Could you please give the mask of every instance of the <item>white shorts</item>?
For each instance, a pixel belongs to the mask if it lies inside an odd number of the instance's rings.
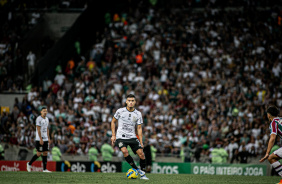
[[[282,147],[273,152],[274,154],[280,158],[282,158]]]

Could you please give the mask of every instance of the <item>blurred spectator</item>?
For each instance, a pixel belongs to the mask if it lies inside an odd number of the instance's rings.
[[[97,157],[99,154],[97,149],[94,142],[93,144],[92,142],[91,147],[88,152],[89,160],[90,161],[95,162],[93,161],[97,161]]]
[[[52,92],[54,97],[56,96],[58,91],[60,87],[60,86],[57,81],[56,79],[54,82],[50,87],[50,88]]]
[[[237,159],[237,156],[239,147],[237,142],[235,142],[235,138],[231,138],[231,142],[229,143],[227,147],[227,151],[229,155],[230,162],[233,163],[234,159]]]
[[[155,162],[157,149],[155,148],[153,144],[151,144],[150,149],[151,147],[152,161],[153,162]]]
[[[102,156],[104,161],[112,161],[112,157],[114,152],[114,150],[110,144],[106,143],[104,143],[101,148],[101,150]]]
[[[65,144],[65,140],[60,140],[62,141],[58,141],[60,142],[58,146],[59,146],[61,153],[63,154],[68,151],[68,147],[66,143]]]
[[[60,87],[62,86],[64,82],[66,77],[64,76],[66,75],[62,74],[62,70],[60,69],[56,75],[54,79],[54,81],[58,81],[57,82]]]
[[[0,144],[0,160],[4,160],[5,159],[5,151],[2,145]],[[0,142],[1,143],[1,142]]]
[[[41,16],[39,11],[35,11],[37,12],[33,12],[31,15],[31,17],[30,24],[34,25],[37,24],[37,23],[40,18],[40,16]]]
[[[87,155],[88,153],[88,147],[87,149],[86,144],[81,144],[80,148],[77,150],[77,154],[80,155]]]
[[[16,135],[15,137],[15,132],[10,133],[12,134],[10,138],[9,143],[12,145],[18,145],[18,141]]]
[[[51,80],[50,80],[47,78],[45,78],[43,82],[43,88],[44,98],[48,93],[49,89],[52,84]]]
[[[195,150],[195,145],[196,144],[192,143],[191,147],[189,146],[187,142],[185,142],[182,148],[180,155],[181,156],[183,161],[186,162],[192,162],[193,154],[194,154],[196,149]]]
[[[61,153],[60,149],[59,149],[57,144],[55,144],[51,151],[52,156],[52,160],[55,161],[60,161],[61,159],[62,154]]]
[[[68,144],[68,150],[65,152],[72,155],[76,155],[77,151],[77,149],[73,141],[71,139]]]
[[[26,58],[28,62],[28,74],[31,75],[34,73],[35,67],[36,58],[35,54],[31,51],[30,51]]]
[[[243,146],[241,151],[238,153],[238,158],[239,156],[240,163],[248,163],[249,152],[247,151],[245,146]]]
[[[227,163],[228,154],[226,150],[223,148],[222,147],[222,143],[218,138],[217,141],[215,143],[215,147],[211,150],[211,154],[212,158],[211,159],[212,163]]]

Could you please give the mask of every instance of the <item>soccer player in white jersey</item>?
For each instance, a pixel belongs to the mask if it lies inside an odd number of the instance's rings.
[[[115,114],[113,118],[111,123],[112,137],[111,136],[112,145],[116,144],[122,152],[126,160],[133,168],[137,170],[141,177],[140,179],[149,180],[146,176],[144,171],[146,167],[146,163],[145,156],[143,151],[142,132],[142,127],[143,121],[141,112],[135,109],[136,100],[134,95],[130,94],[127,97],[126,102],[127,106],[123,108],[118,109]],[[138,169],[132,158],[129,154],[127,148],[128,144],[131,147],[132,151],[140,157],[140,165],[141,169]],[[118,123],[118,128],[116,133],[115,127],[117,121]],[[137,132],[139,139],[137,137],[135,131],[137,124]]]
[[[270,122],[270,127],[269,125],[270,133],[270,137],[266,153],[265,156],[259,161],[261,162],[265,161],[267,158],[271,165],[282,178],[282,166],[279,161],[282,157],[282,147],[275,151],[270,155],[269,154],[275,142],[277,136],[279,136],[281,140],[282,136],[282,118],[277,116],[279,116],[279,110],[278,108],[274,106],[270,106],[267,110],[267,116]],[[282,180],[279,182],[282,184]]]
[[[36,161],[36,159],[42,155],[43,168],[43,172],[51,172],[46,169],[47,165],[47,156],[49,149],[49,139],[50,141],[49,132],[49,119],[46,117],[47,113],[47,109],[46,107],[42,107],[41,110],[41,116],[37,117],[36,122],[36,137],[35,142],[37,153],[32,157],[31,161],[27,163],[27,171],[30,172],[31,170],[31,166],[34,161]],[[43,152],[43,156],[42,154]]]

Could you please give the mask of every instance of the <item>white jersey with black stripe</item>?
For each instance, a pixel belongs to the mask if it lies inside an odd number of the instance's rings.
[[[48,136],[47,132],[49,125],[49,119],[47,117],[43,118],[44,117],[41,116],[37,117],[36,122],[36,126],[41,126],[40,127],[41,135],[41,136],[43,140],[44,141],[48,141]],[[37,127],[36,128],[36,139],[34,140],[39,141],[40,141],[40,138],[38,132]]]
[[[135,109],[132,111],[127,110],[127,108],[125,107],[117,110],[114,116],[114,118],[118,120],[118,127],[116,137],[118,139],[127,139],[136,138],[136,132],[135,134],[136,125],[139,125],[143,123],[142,115],[141,112]]]

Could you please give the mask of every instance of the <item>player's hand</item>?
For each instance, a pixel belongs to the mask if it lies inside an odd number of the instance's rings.
[[[113,147],[116,140],[116,136],[114,135],[112,135],[111,139],[112,145]]]
[[[260,161],[260,162],[264,162],[269,156],[269,154],[266,154]]]
[[[141,147],[144,148],[143,143],[140,143]]]
[[[40,139],[40,145],[43,145],[43,141],[44,140]]]

